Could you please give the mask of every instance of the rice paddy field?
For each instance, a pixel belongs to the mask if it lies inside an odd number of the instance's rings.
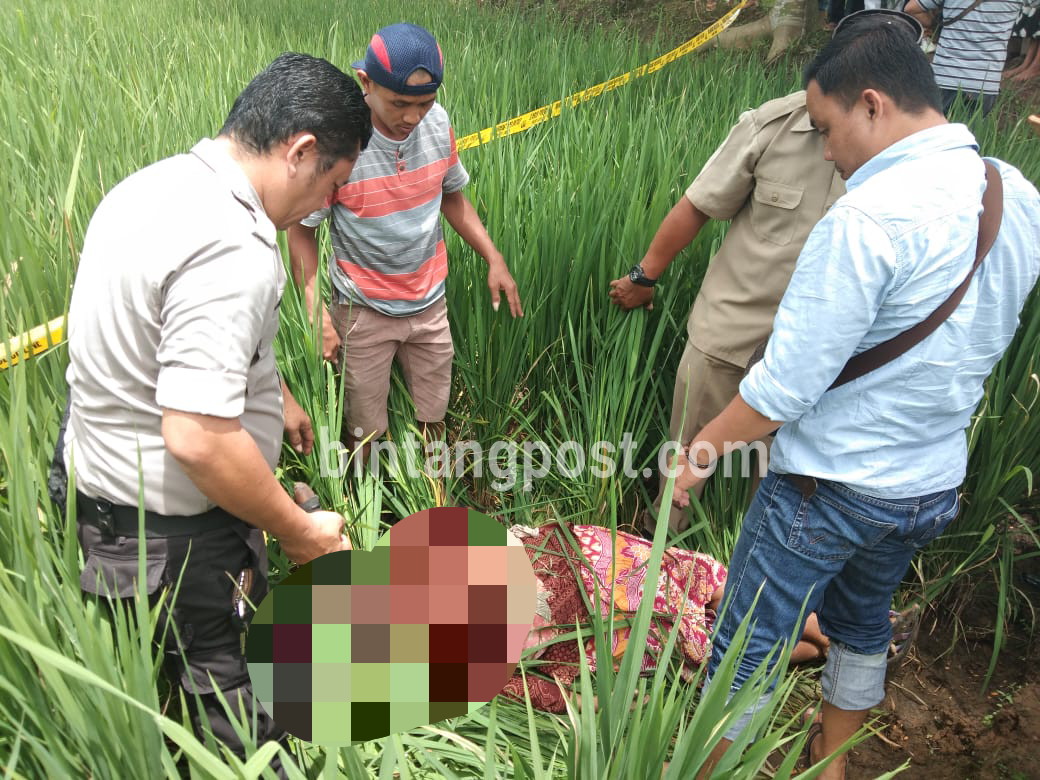
[[[476,442],[499,459],[432,477],[408,456],[382,459],[378,474],[329,462],[327,446],[304,458],[286,448],[278,476],[311,482],[326,506],[345,513],[355,546],[369,549],[392,520],[432,506],[467,506],[511,522],[536,525],[552,518],[626,528],[653,497],[654,480],[645,478],[667,433],[672,380],[684,344],[686,315],[725,225],[711,224],[671,268],[650,310],[624,314],[609,303],[607,285],[640,258],[659,223],[742,111],[800,87],[800,61],[792,57],[766,70],[761,52],[733,53],[705,49],[521,133],[461,152],[473,180],[467,190],[519,284],[527,316],[516,320],[490,307],[483,263],[448,229],[448,303],[457,350],[447,440]],[[372,31],[404,19],[430,28],[446,55],[446,82],[439,95],[461,137],[634,69],[673,47],[606,26],[576,30],[547,13],[467,0],[376,0],[336,5],[308,0],[187,0],[183,2],[9,0],[0,29],[0,158],[5,190],[0,218],[0,339],[65,313],[86,224],[103,194],[131,172],[216,133],[241,87],[276,55],[289,49],[322,56],[345,69],[362,55]],[[245,763],[194,738],[183,704],[161,683],[147,628],[157,621],[144,602],[112,619],[80,595],[75,519],[55,509],[46,494],[46,474],[64,401],[65,349],[60,345],[0,372],[0,772],[6,778],[261,777],[278,745],[253,747]],[[286,761],[291,777],[406,778],[661,778],[690,778],[741,705],[682,682],[666,665],[652,678],[637,679],[638,660],[630,653],[617,671],[581,675],[577,691],[600,704],[554,717],[502,698],[471,715],[371,742],[335,748],[296,742]],[[968,434],[971,454],[962,515],[954,529],[917,560],[902,600],[955,600],[982,584],[995,592],[991,673],[999,658],[1007,625],[1032,623],[1030,601],[1015,584],[1016,567],[1037,556],[1034,479],[1040,460],[1039,302],[1035,290],[1015,341],[994,373]],[[341,394],[296,290],[290,285],[285,296],[278,344],[280,369],[326,443],[339,439]],[[760,739],[719,769],[725,777],[789,776],[804,734],[794,724],[812,693],[812,673],[783,675],[773,710],[759,713]],[[727,561],[747,502],[747,480],[735,477],[710,484],[693,529],[677,540],[657,531],[652,565],[668,543],[686,545]],[[630,469],[553,468],[529,481],[516,478],[517,451],[532,442],[630,443]],[[1040,142],[1007,111],[974,127],[984,153],[1007,160],[1040,182]],[[403,442],[413,433],[411,403],[398,380],[392,393],[390,441]],[[286,559],[272,542],[273,582],[286,573]],[[740,648],[738,641],[719,674],[722,689]],[[634,639],[645,636],[650,614],[637,616]],[[764,671],[754,678],[747,697],[768,681]],[[589,628],[607,654],[602,624]],[[643,706],[630,707],[634,690],[649,697]]]

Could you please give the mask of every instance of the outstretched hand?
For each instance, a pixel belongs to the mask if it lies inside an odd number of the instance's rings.
[[[676,472],[672,501],[673,507],[684,508],[690,505],[690,492],[706,480],[713,470],[712,464],[705,467],[689,462],[686,448],[680,450],[672,460],[672,467]]]
[[[284,415],[284,427],[285,437],[295,452],[306,455],[311,453],[313,447],[314,437],[310,418],[292,395],[283,389]]]
[[[654,288],[636,285],[626,275],[610,282],[609,296],[613,302],[623,310],[627,311],[644,306],[649,310],[653,309],[652,299],[654,294]]]
[[[503,258],[498,258],[489,262],[487,282],[494,310],[498,311],[501,301],[501,292],[505,293],[512,318],[523,317],[522,306],[517,286]]]

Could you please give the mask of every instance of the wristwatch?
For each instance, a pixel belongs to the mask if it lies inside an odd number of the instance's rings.
[[[654,287],[658,280],[647,277],[639,264],[634,265],[628,273],[629,280],[634,284],[645,287]]]

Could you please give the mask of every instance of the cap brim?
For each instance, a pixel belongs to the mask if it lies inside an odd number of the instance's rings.
[[[366,65],[364,60],[360,60],[352,63],[351,67],[356,70],[366,70]]]

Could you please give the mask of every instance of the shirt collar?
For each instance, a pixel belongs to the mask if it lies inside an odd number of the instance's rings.
[[[860,167],[847,181],[846,186],[847,190],[852,190],[874,175],[903,162],[927,156],[934,153],[969,147],[978,152],[978,143],[966,125],[955,123],[948,123],[919,131],[896,142],[873,157]]]
[[[192,148],[191,153],[213,171],[235,199],[250,215],[256,225],[255,235],[271,247],[276,246],[277,230],[268,217],[261,201],[252,184],[241,167],[227,151],[222,144],[217,143],[214,139],[203,138]]]
[[[801,115],[797,117],[791,126],[791,130],[795,132],[816,132],[816,129],[812,126],[810,117],[806,108],[802,108]]]

